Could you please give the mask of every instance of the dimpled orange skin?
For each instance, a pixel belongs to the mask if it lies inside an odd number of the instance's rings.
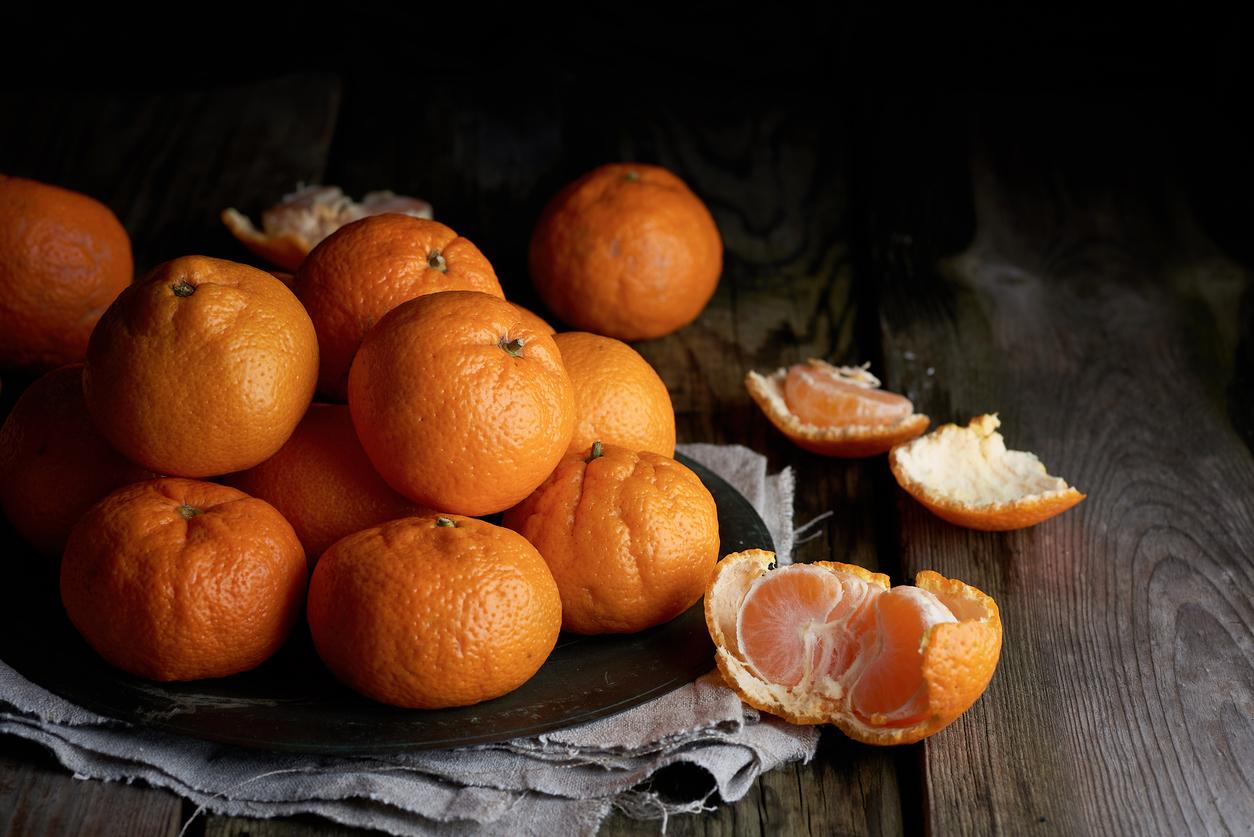
[[[673,407],[665,384],[650,364],[631,347],[618,340],[584,332],[569,332],[556,335],[555,339],[575,391],[576,405],[576,424],[568,452],[586,451],[596,441],[654,453],[669,457],[674,455],[676,433]]]
[[[589,453],[567,455],[544,484],[524,501],[504,514],[503,524],[519,532],[536,546],[552,571],[562,595],[563,629],[579,634],[630,633],[669,621],[702,598],[719,555],[717,508],[710,493],[692,471],[669,457],[604,445],[600,457],[587,461]]]
[[[84,359],[90,334],[104,310],[132,280],[133,266],[130,238],[112,211],[95,199],[73,191],[27,179],[0,175],[0,302],[0,369],[45,370]]]
[[[0,430],[0,508],[19,535],[41,553],[59,560],[72,527],[92,505],[120,486],[158,476],[124,458],[104,440],[92,425],[82,396],[81,362],[52,371],[32,383],[20,396]]]
[[[145,280],[127,289],[103,316],[90,342],[83,381],[88,410],[101,434],[126,457],[159,473],[189,477],[213,476],[249,468],[271,457],[286,442],[312,400],[318,365],[317,339],[311,322],[293,293],[269,273],[233,262],[190,255],[160,265]]]
[[[328,668],[344,683],[370,699],[398,706],[430,709],[473,704],[505,694],[526,682],[542,665],[556,644],[561,622],[561,606],[556,585],[542,558],[526,540],[512,531],[475,519],[445,514],[443,527],[436,516],[406,518],[356,533],[334,544],[321,558],[311,580],[307,612],[315,647]]]
[[[90,645],[112,665],[136,675],[157,681],[180,681],[226,676],[254,668],[280,648],[301,612],[307,581],[306,558],[293,529],[272,506],[227,486],[186,479],[159,479],[122,487],[91,508],[72,531],[61,567],[61,596],[69,618]]]
[[[373,468],[360,444],[346,405],[313,404],[284,446],[272,457],[254,468],[226,476],[225,482],[274,506],[291,524],[310,558],[314,559],[333,543],[346,535],[401,517],[426,514],[431,511],[409,501],[391,489]]]
[[[622,163],[601,166],[567,185],[545,207],[533,233],[528,257],[531,277],[544,302],[561,319],[577,329],[626,340],[650,339],[667,334],[695,320],[715,291],[722,269],[723,245],[717,226],[703,202],[676,176],[660,166]]]
[[[374,466],[391,487],[418,504],[465,515],[483,515],[505,510],[526,496],[548,476],[567,449],[574,425],[574,393],[552,336],[537,333],[520,318],[513,304],[481,293],[453,291],[423,296],[396,307],[368,334],[357,355],[349,377],[349,408],[361,443]],[[504,345],[516,340],[517,357]]]
[[[453,290],[479,291],[503,299],[503,293],[492,266],[475,245],[440,222],[396,214],[386,214],[364,218],[344,226],[318,244],[297,270],[292,287],[310,314],[318,334],[321,356],[318,390],[331,400],[344,401],[348,376],[353,357],[367,332],[389,311],[405,301],[434,292]]]

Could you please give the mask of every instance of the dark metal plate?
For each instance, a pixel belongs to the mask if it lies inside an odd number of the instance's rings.
[[[339,684],[319,662],[306,633],[298,633],[277,656],[255,671],[227,678],[180,684],[156,684],[119,672],[101,661],[72,628],[59,604],[55,575],[46,561],[32,554],[8,531],[6,560],[18,572],[0,593],[0,657],[27,678],[73,702],[104,715],[179,734],[253,748],[331,754],[360,754],[481,744],[541,733],[610,715],[663,695],[712,669],[712,649],[700,603],[667,624],[634,635],[586,637],[563,634],[549,660],[532,679],[509,695],[470,707],[432,711],[404,710],[370,702]],[[768,529],[748,501],[722,479],[689,458],[678,456],[710,489],[718,508],[722,554],[750,548],[773,549]]]

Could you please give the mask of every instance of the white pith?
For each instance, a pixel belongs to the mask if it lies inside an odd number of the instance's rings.
[[[1064,479],[1048,474],[1044,465],[1031,452],[1007,450],[1004,439],[996,430],[1001,425],[998,416],[993,414],[976,417],[965,427],[947,424],[926,435],[894,448],[892,455],[894,463],[904,478],[920,486],[927,495],[962,507],[977,508],[1048,499],[1069,491],[1070,487]]]

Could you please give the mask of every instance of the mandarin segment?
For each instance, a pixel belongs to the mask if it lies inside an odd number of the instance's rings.
[[[640,340],[663,336],[695,320],[713,294],[722,271],[723,247],[719,231],[708,209],[680,178],[660,166],[632,163],[602,165],[567,185],[547,203],[533,232],[529,252],[529,269],[534,284],[547,306],[563,321],[578,329],[624,340]]]
[[[254,668],[279,650],[300,614],[308,578],[304,553],[292,528],[274,508],[231,487],[186,479],[158,479],[122,487],[93,506],[73,528],[61,566],[60,591],[68,617],[87,641],[109,663],[132,674],[158,681],[178,681],[227,676]]]
[[[893,449],[889,457],[890,469],[903,489],[940,518],[957,525],[987,531],[1003,531],[1029,527],[1061,513],[1086,497],[1060,477],[1049,475],[1040,460],[1031,452],[1008,450],[1000,433],[996,432],[1001,423],[995,414],[974,417],[965,428],[949,423],[922,437]]]
[[[929,424],[929,417],[914,412],[911,402],[902,396],[879,389],[881,383],[863,367],[837,367],[816,358],[805,363],[778,369],[767,376],[751,370],[745,377],[746,389],[771,422],[794,443],[806,450],[826,456],[865,457],[882,453],[923,433]]]
[[[121,454],[158,473],[204,478],[249,468],[269,458],[285,443],[312,400],[318,365],[317,341],[313,326],[298,300],[282,282],[264,271],[224,260],[190,255],[165,263],[117,297],[92,334],[83,375],[84,397],[97,429]]]
[[[346,396],[347,378],[355,355],[368,331],[390,311],[406,301],[431,293],[456,290],[482,292],[503,300],[502,288],[490,263],[474,244],[440,222],[398,214],[369,216],[340,228],[315,247],[296,272],[292,287],[307,309],[317,331],[321,355],[318,390],[329,399],[343,401]]]
[[[915,586],[889,587],[887,578],[852,565],[830,562],[774,568],[772,553],[754,550],[726,556],[719,564],[705,596],[706,623],[716,647],[716,663],[726,682],[750,705],[797,723],[833,723],[856,740],[874,744],[910,743],[937,732],[969,708],[988,685],[1001,652],[1001,617],[993,600],[974,588],[928,571],[918,574]]]
[[[602,444],[597,450],[567,454],[546,481],[522,502],[505,513],[503,523],[533,542],[553,572],[562,596],[564,630],[582,634],[637,632],[674,618],[700,599],[717,558],[719,545],[717,510],[712,496],[693,472],[669,457]]]
[[[523,324],[512,303],[478,292],[450,291],[423,296],[396,307],[371,331],[358,352],[349,377],[349,404],[353,421],[366,454],[385,481],[397,491],[420,505],[467,515],[483,515],[501,511],[521,501],[546,479],[567,449],[574,424],[574,394],[554,339]]]
[[[0,370],[46,370],[85,359],[90,334],[104,311],[132,281],[133,266],[131,244],[126,231],[110,209],[89,196],[33,180],[0,174],[0,299]]]
[[[357,533],[337,542],[322,557],[314,571],[308,598],[308,620],[316,649],[328,668],[345,684],[373,700],[404,707],[431,709],[474,704],[515,690],[535,674],[554,648],[561,626],[561,602],[552,576],[536,549],[517,533],[479,520],[449,514],[401,519]]]

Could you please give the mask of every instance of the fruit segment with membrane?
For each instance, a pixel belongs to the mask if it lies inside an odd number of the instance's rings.
[[[893,474],[902,487],[936,515],[952,523],[981,530],[1001,531],[1027,527],[1059,514],[1086,497],[1062,478],[1050,475],[1037,457],[1031,452],[1008,450],[1002,435],[996,431],[1001,423],[995,414],[974,417],[965,428],[948,423],[925,436],[893,449],[888,460]]]
[[[890,588],[887,577],[851,565],[828,562],[771,569],[772,553],[754,550],[724,557],[706,594],[706,622],[716,645],[716,660],[725,680],[751,705],[798,723],[831,722],[859,741],[878,744],[909,743],[938,731],[967,709],[985,689],[998,661],[1001,641],[1000,617],[995,602],[978,590],[926,570],[916,578],[917,585]]]
[[[764,375],[751,371],[745,378],[746,389],[774,425],[800,447],[822,455],[852,457],[876,455],[919,435],[928,427],[928,416],[915,413],[908,398],[880,389],[880,381],[864,367],[837,367],[817,359]]]
[[[821,427],[837,427],[849,425],[891,425],[909,416],[914,411],[911,402],[902,396],[848,380],[823,361],[812,361],[789,368],[784,384],[784,399],[790,410],[804,422]]]

